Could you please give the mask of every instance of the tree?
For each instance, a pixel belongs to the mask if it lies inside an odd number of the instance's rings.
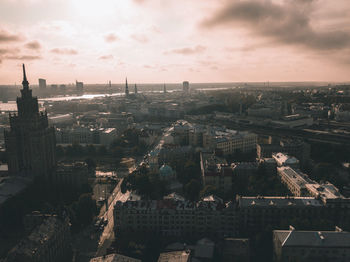
[[[86,157],[85,162],[87,165],[89,170],[94,170],[96,168],[96,164],[94,160],[91,158],[87,158]]]
[[[78,202],[76,203],[75,210],[76,217],[79,224],[85,226],[89,224],[92,220],[97,211],[96,203],[92,198],[91,194],[82,194],[79,198]]]
[[[332,164],[326,163],[317,163],[313,169],[312,174],[312,178],[319,181],[324,180],[322,181],[329,180],[330,176],[335,172],[334,167]]]
[[[183,171],[178,172],[178,178],[179,180],[182,184],[186,184],[193,179],[196,180],[200,181],[201,177],[200,176],[200,171],[199,164],[197,164],[191,160],[189,160],[185,163]]]
[[[97,151],[95,146],[93,145],[87,145],[86,148],[87,154],[90,156],[94,156],[96,155],[96,151]]]
[[[99,147],[98,146],[97,154],[101,156],[106,155],[108,151],[107,152],[107,148],[103,145]]]
[[[64,156],[64,152],[65,154],[63,147],[59,145],[57,145],[56,148],[56,154],[59,158],[60,157]]]
[[[127,191],[127,178],[123,179],[123,180],[120,186],[121,191],[124,195]]]
[[[215,186],[211,185],[206,185],[200,192],[200,196],[201,198],[211,195],[217,195],[218,191],[218,190]]]
[[[122,156],[123,158],[124,153],[124,149],[122,147],[118,146],[115,146],[111,148],[111,152],[113,156],[120,159]]]
[[[201,185],[199,181],[194,179],[193,178],[190,182],[185,185],[184,190],[185,195],[189,200],[194,201],[198,200],[200,191],[201,189]]]

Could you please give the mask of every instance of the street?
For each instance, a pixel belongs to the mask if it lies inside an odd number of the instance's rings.
[[[107,249],[111,244],[113,242],[114,236],[114,223],[113,214],[114,206],[118,200],[124,202],[129,198],[130,192],[126,192],[125,194],[122,193],[120,189],[123,179],[121,179],[117,186],[115,188],[112,193],[108,199],[108,208],[106,212],[106,205],[103,206],[100,211],[99,217],[103,217],[103,219],[107,219],[108,221],[107,225],[104,228],[99,240],[98,247],[96,254],[96,256],[101,256],[105,254],[106,254]]]

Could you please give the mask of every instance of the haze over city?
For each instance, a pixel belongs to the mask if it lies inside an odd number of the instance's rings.
[[[199,1],[178,0],[174,1],[146,0],[104,1],[86,0],[61,1],[57,0],[1,0],[0,13],[0,84],[13,84],[21,79],[20,66],[24,60],[30,68],[32,79],[45,78],[50,82],[72,83],[78,78],[86,83],[104,83],[108,80],[117,83],[123,82],[126,75],[135,82],[149,83],[180,82],[185,78],[192,82],[269,81],[328,81],[337,82],[348,81],[350,47],[349,20],[350,5],[347,0],[330,1],[324,0],[293,0],[233,1],[226,0],[214,1],[207,0]]]
[[[292,262],[350,262],[350,0],[38,0],[0,0],[0,262]]]

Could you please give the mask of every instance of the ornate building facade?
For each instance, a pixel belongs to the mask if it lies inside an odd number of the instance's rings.
[[[17,97],[17,102],[18,114],[10,114],[9,118],[10,122],[10,130],[5,131],[5,136],[6,152],[8,161],[9,173],[11,175],[31,176],[42,175],[47,176],[51,174],[56,165],[55,148],[56,144],[55,137],[55,132],[53,127],[49,127],[47,113],[45,112],[39,112],[38,99],[32,96],[32,91],[29,87],[29,83],[26,77],[25,67],[23,64],[23,89],[21,89],[21,97]]]

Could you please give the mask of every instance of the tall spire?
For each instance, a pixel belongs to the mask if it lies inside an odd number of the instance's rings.
[[[25,65],[24,64],[22,65],[23,69],[23,79],[22,83],[23,87],[23,90],[28,90],[29,88],[29,82],[27,80],[25,68]]]
[[[129,95],[128,85],[127,78],[126,79],[125,90],[125,94],[128,95]]]

